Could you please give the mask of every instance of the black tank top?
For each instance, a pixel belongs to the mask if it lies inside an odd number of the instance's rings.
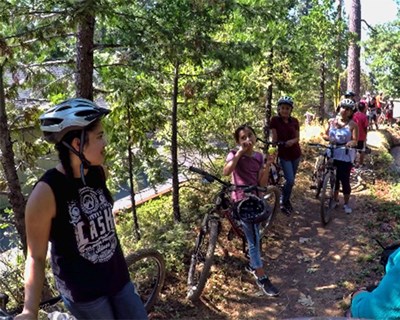
[[[39,180],[49,184],[54,194],[56,202],[56,215],[52,222],[50,235],[52,267],[58,289],[62,295],[74,302],[87,302],[103,296],[112,295],[121,290],[124,285],[130,281],[126,264],[116,232],[112,211],[112,201],[105,183],[103,167],[90,167],[85,177],[86,185],[85,187],[80,179],[69,179],[55,168],[47,171]]]

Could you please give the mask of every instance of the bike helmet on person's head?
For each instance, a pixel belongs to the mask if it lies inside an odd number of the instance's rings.
[[[294,103],[292,98],[289,96],[284,96],[280,97],[277,103],[278,108],[281,104],[287,104],[291,106],[293,108]]]
[[[81,98],[73,98],[62,102],[47,111],[39,117],[40,123],[40,128],[43,132],[46,141],[57,144],[61,141],[65,134],[71,131],[83,129],[98,119],[110,112],[110,110],[100,107],[93,102],[89,100]]]
[[[79,143],[79,151],[75,150],[70,144],[63,140],[66,134],[73,131],[80,131],[80,141],[83,142],[85,141],[86,128],[97,120],[110,112],[110,109],[101,108],[93,102],[89,100],[81,98],[73,98],[62,102],[47,111],[39,117],[40,123],[40,128],[42,131],[46,140],[57,145],[61,144],[65,146],[81,160],[80,171],[82,180],[85,186],[84,168],[90,167],[90,163],[84,156],[83,151],[84,143]]]
[[[355,97],[355,93],[353,91],[349,90],[347,90],[344,95],[346,99],[347,98],[353,98]]]
[[[339,106],[344,108],[349,109],[353,111],[355,111],[356,106],[355,102],[351,99],[346,98],[342,100],[341,99]]]
[[[250,195],[240,201],[239,202],[236,207],[236,212],[239,219],[246,223],[257,224],[266,220],[267,220],[271,213],[266,204],[264,200],[260,198],[255,195]]]

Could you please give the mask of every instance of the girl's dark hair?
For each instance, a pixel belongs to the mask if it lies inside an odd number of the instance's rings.
[[[255,130],[248,124],[244,124],[240,125],[235,131],[234,134],[235,141],[237,142],[239,141],[239,137],[240,131],[247,129],[251,131],[254,135],[255,137],[256,135]]]
[[[361,101],[358,103],[358,109],[361,113],[362,112],[365,110],[366,106],[365,102]]]
[[[70,150],[61,142],[66,141],[70,146],[74,138],[81,138],[82,130],[74,130],[66,133],[60,142],[55,145],[55,149],[57,150],[59,158],[68,178],[72,179],[74,178],[71,164],[70,155]],[[84,141],[80,143],[86,144],[87,140],[87,133],[93,130],[99,124],[100,120],[96,120],[89,125],[83,129],[84,131]]]

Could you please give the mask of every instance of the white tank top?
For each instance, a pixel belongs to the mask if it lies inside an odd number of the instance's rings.
[[[346,143],[352,140],[352,135],[351,130],[349,124],[347,124],[343,127],[339,128],[337,126],[337,119],[332,119],[334,120],[330,121],[329,134],[330,141],[335,142],[339,147],[339,148],[335,149],[333,157],[334,159],[346,162],[354,162],[355,157],[356,153],[354,149],[348,149],[340,147],[341,145],[344,147]]]

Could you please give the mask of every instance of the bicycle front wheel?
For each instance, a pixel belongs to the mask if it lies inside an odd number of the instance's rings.
[[[201,228],[200,232],[197,237],[194,251],[191,256],[191,261],[189,270],[187,283],[188,289],[187,298],[192,301],[198,300],[204,288],[209,276],[214,257],[214,253],[216,246],[218,234],[218,220],[210,218],[206,215]]]
[[[142,249],[127,256],[126,260],[131,280],[134,284],[142,300],[146,310],[148,313],[150,311],[158,299],[159,295],[164,283],[166,272],[165,265],[165,261],[162,255],[157,250],[151,249]]]
[[[334,190],[336,179],[335,173],[332,171],[328,171],[324,178],[321,191],[320,204],[320,211],[321,221],[324,226],[330,222],[331,218],[332,211],[335,206],[334,194]]]
[[[270,227],[279,209],[280,190],[278,187],[274,186],[268,186],[266,192],[264,196],[264,200],[266,204],[268,209],[271,213],[268,218],[268,219],[260,223],[260,237],[261,239],[266,235],[267,231]]]
[[[317,199],[318,199],[321,192],[322,187],[323,183],[323,178],[326,165],[326,160],[325,156],[321,155],[319,156],[318,156],[315,163],[314,168],[313,178],[316,192],[315,197]]]

